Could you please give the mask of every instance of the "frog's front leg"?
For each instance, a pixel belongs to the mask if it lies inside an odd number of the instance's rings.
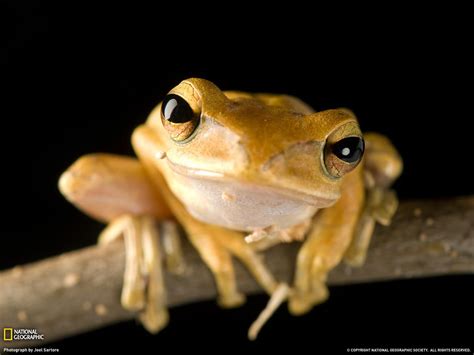
[[[161,264],[161,253],[159,239],[165,239],[163,244],[174,247],[164,249],[167,263],[176,271],[182,270],[182,258],[178,244],[179,236],[174,221],[163,221],[171,215],[167,205],[150,182],[142,166],[136,159],[108,154],[92,154],[79,158],[61,177],[59,183],[60,190],[70,202],[95,219],[108,223],[99,238],[99,243],[107,243],[124,236],[126,257],[124,279],[121,300],[122,306],[129,310],[140,311],[140,319],[147,330],[154,333],[163,328],[169,319],[166,307],[166,297]],[[154,223],[160,219],[159,226]]]
[[[153,333],[157,332],[167,324],[169,316],[166,307],[166,295],[161,263],[161,252],[159,242],[159,236],[154,220],[149,216],[135,216],[127,214],[112,221],[102,232],[99,237],[99,244],[107,244],[123,235],[125,244],[126,256],[124,279],[121,301],[123,308],[134,311],[141,311],[139,315],[140,320],[147,330]],[[150,280],[146,286],[145,279]]]
[[[360,169],[356,169],[348,175],[341,189],[341,197],[336,204],[317,213],[313,220],[313,226],[297,257],[296,270],[294,284],[294,288],[289,301],[289,309],[292,314],[302,314],[310,310],[312,306],[323,302],[328,298],[329,294],[326,284],[327,275],[342,259],[355,233],[364,202],[364,189]]]

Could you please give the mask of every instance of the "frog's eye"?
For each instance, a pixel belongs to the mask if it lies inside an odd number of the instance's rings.
[[[195,107],[194,111],[193,108],[185,99],[178,95],[172,94],[168,94],[163,101],[161,105],[161,114],[163,126],[168,132],[173,140],[179,142],[183,142],[191,136],[199,124],[200,118],[200,114]]]
[[[345,138],[334,144],[331,147],[332,152],[340,159],[347,163],[351,163],[358,162],[362,156],[364,149],[364,142],[362,138],[358,137],[349,137]]]
[[[340,177],[352,170],[357,166],[361,159],[364,151],[364,141],[361,137],[351,136],[352,137],[347,137],[333,143],[327,144],[325,148],[325,165],[328,172],[334,177]]]

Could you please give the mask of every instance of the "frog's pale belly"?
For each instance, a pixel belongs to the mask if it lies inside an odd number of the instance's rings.
[[[200,221],[236,230],[247,231],[273,226],[277,228],[287,228],[304,221],[312,216],[320,208],[330,206],[334,201],[323,198],[316,198],[307,194],[288,192],[283,189],[224,179],[212,176],[204,176],[183,174],[172,169],[167,169],[167,174],[171,174],[167,180],[172,191],[185,206],[191,215]]]

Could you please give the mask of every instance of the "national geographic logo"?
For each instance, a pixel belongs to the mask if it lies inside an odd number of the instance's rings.
[[[13,339],[13,329],[11,328],[4,328],[3,331],[3,340],[6,341],[12,341]]]
[[[44,334],[38,333],[37,329],[31,328],[32,329],[24,328],[3,328],[3,339],[5,342],[12,341],[44,340]]]

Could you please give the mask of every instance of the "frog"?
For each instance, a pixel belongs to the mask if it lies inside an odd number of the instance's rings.
[[[165,270],[181,275],[187,269],[181,246],[181,228],[213,275],[217,291],[217,301],[221,307],[237,307],[245,301],[245,295],[239,291],[232,260],[236,258],[243,264],[270,298],[269,308],[253,330],[253,338],[275,305],[287,300],[290,314],[302,315],[328,298],[327,276],[342,261],[355,268],[364,264],[375,224],[389,225],[397,209],[398,199],[391,187],[403,170],[403,161],[391,141],[383,135],[371,132],[362,134],[356,115],[346,107],[317,111],[297,97],[285,94],[251,93],[240,91],[223,91],[209,80],[190,77],[173,88],[153,110],[147,119],[133,131],[131,141],[136,157],[97,153],[81,156],[59,178],[59,190],[72,204],[91,217],[107,225],[99,237],[99,244],[106,244],[123,237],[125,248],[125,266],[121,303],[124,308],[138,312],[140,321],[149,332],[157,333],[169,322],[164,277]],[[290,283],[276,279],[261,256],[264,251],[279,243],[301,243],[295,262],[294,278]]]

